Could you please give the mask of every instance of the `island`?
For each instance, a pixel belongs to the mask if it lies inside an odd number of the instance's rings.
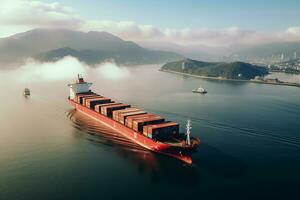
[[[185,59],[178,61],[174,62],[170,62],[162,66],[160,70],[162,71],[191,76],[201,78],[208,79],[212,79],[232,81],[244,81],[257,83],[270,84],[280,85],[295,86],[300,87],[300,84],[296,83],[284,82],[277,79],[273,79],[265,78],[264,77],[269,74],[268,68],[243,62],[207,62],[199,61],[191,59]]]

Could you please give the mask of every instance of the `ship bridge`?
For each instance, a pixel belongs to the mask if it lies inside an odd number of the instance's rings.
[[[78,78],[75,83],[69,84],[68,85],[70,89],[70,94],[69,98],[73,100],[74,100],[74,99],[76,95],[76,94],[81,93],[86,93],[91,91],[90,88],[92,84],[92,83],[85,82],[82,76],[78,74]]]

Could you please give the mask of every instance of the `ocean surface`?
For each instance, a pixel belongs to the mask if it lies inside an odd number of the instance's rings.
[[[206,80],[182,76],[158,71],[159,66],[143,66],[119,69],[115,73],[103,75],[108,69],[94,70],[87,70],[85,77],[87,81],[94,82],[92,89],[96,92],[120,102],[124,102],[180,123],[182,133],[187,119],[192,119],[192,134],[201,138],[201,145],[193,157],[193,165],[190,166],[171,158],[146,151],[133,144],[94,120],[90,119],[75,111],[67,102],[68,90],[67,84],[73,80],[69,77],[49,78],[39,73],[28,74],[0,70],[1,89],[0,108],[0,200],[69,199],[75,200],[88,199],[198,199],[292,199],[299,198],[300,164],[300,88],[295,87],[214,80]],[[192,94],[191,90],[200,86],[209,90],[207,95]],[[30,87],[32,95],[26,99],[22,94],[25,87]]]

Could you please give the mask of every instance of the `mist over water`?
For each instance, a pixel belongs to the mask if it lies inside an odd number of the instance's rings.
[[[100,63],[92,67],[80,61],[76,58],[68,56],[60,60],[53,62],[41,62],[31,59],[30,59],[23,65],[16,69],[4,71],[2,72],[2,76],[3,76],[10,80],[14,79],[17,81],[25,83],[32,82],[54,81],[69,80],[74,80],[77,76],[79,74],[85,77],[89,74],[96,74],[102,78],[109,80],[115,80],[122,79],[129,76],[129,71],[124,67],[116,65],[113,61],[109,62]]]
[[[113,63],[103,63],[93,68],[71,57],[66,57],[54,63],[40,63],[36,61],[29,61],[17,70],[0,71],[0,78],[5,81],[0,86],[2,92],[0,102],[0,199],[144,199],[165,198],[169,199],[196,198],[210,199],[215,198],[242,199],[246,196],[253,199],[263,198],[281,199],[289,195],[297,195],[300,163],[300,128],[299,124],[300,114],[300,88],[292,87],[196,79],[158,71],[160,66],[152,65],[133,67],[118,66]],[[191,118],[193,127],[192,134],[201,138],[202,144],[193,158],[194,165],[188,166],[174,159],[152,153],[144,150],[122,137],[117,133],[72,109],[67,103],[68,89],[67,84],[74,81],[78,73],[82,74],[87,81],[94,83],[92,87],[93,91],[119,102],[124,102],[180,123],[183,133],[186,120]],[[191,90],[201,86],[209,90],[207,95],[192,94]],[[28,99],[22,95],[24,87],[30,87],[32,94]]]
[[[106,79],[109,80],[118,80],[123,79],[129,77],[129,71],[127,68],[118,66],[114,63],[110,63],[109,62],[101,64],[95,69],[92,69],[91,72],[94,73],[95,73],[101,77]]]

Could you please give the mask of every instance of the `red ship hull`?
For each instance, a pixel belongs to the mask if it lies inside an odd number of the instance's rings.
[[[104,115],[97,113],[97,112],[86,107],[73,101],[74,100],[69,100],[70,104],[77,110],[86,115],[96,120],[110,128],[118,132],[125,137],[131,140],[132,142],[137,144],[149,150],[166,155],[170,156],[185,162],[186,163],[190,164],[192,163],[192,159],[190,154],[190,148],[189,150],[182,148],[159,142],[157,142],[127,127],[120,123],[115,121]]]

